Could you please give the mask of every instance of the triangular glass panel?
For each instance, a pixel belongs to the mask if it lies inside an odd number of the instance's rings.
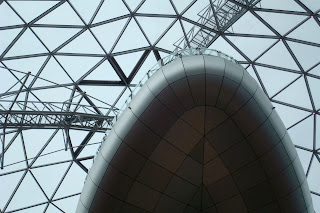
[[[298,3],[293,2],[290,0],[285,0],[281,1],[281,3],[277,0],[270,0],[266,1],[262,1],[264,2],[260,5],[264,8],[273,9],[275,9],[296,11],[300,11],[304,12],[306,11],[297,4]]]
[[[252,60],[256,59],[256,58],[272,45],[277,40],[271,39],[267,39],[248,37],[242,37],[228,36],[228,39],[242,51],[248,57]],[[250,47],[255,47],[253,48],[248,48],[248,44],[250,44]]]
[[[309,77],[307,77],[307,79],[311,92],[313,101],[315,105],[315,108],[318,110],[320,107],[320,97],[319,93],[320,89],[320,80],[315,78]]]
[[[54,1],[41,1],[37,2],[33,1],[13,1],[9,3],[13,6],[13,7],[26,22],[28,23],[46,11],[56,4],[58,3]]]
[[[79,146],[83,140],[88,134],[90,132],[84,131],[82,131],[70,129],[69,132],[70,137],[72,144],[74,152]]]
[[[4,61],[5,64],[11,69],[12,69],[26,73],[31,72],[31,74],[36,75],[43,64],[47,58],[48,57],[42,56],[44,57],[36,57],[26,58],[11,60]],[[17,73],[16,71],[15,74]],[[30,75],[29,78],[31,77]]]
[[[310,168],[310,171],[307,179],[310,190],[315,192],[320,193],[319,178],[320,180],[320,164],[318,160],[314,157],[312,164]]]
[[[22,20],[19,17],[7,4],[7,2],[3,1],[2,2],[0,6],[0,13],[2,17],[7,17],[5,18],[1,18],[0,21],[0,27],[7,26],[15,25],[24,24]]]
[[[293,144],[298,145],[302,147],[305,147],[309,149],[313,149],[313,127],[314,129],[313,120],[313,116],[311,116],[309,117],[295,126],[289,129],[288,132],[292,140]]]
[[[156,0],[146,0],[143,4],[139,9],[138,11],[139,13],[164,14],[175,14],[175,12],[169,0],[164,0],[160,1]]]
[[[136,84],[140,82],[151,68],[157,63],[156,59],[153,53],[151,52],[143,63],[136,75],[134,77],[131,83]]]
[[[191,0],[177,0],[173,2],[175,7],[176,7],[176,8],[178,12],[179,13],[180,13],[186,9],[193,1]]]
[[[291,126],[310,115],[310,113],[305,111],[283,105],[282,104],[272,103],[280,117],[286,128],[290,127]]]
[[[16,172],[8,175],[0,176],[1,190],[0,208],[1,209],[3,209],[11,195],[14,190],[16,186],[19,182],[24,172]]]
[[[50,80],[45,82],[36,81],[33,87],[45,86],[46,85],[51,85],[55,83],[58,84],[72,83],[72,81],[65,71],[62,69],[54,58],[51,58],[42,71],[40,75],[41,79]]]
[[[299,69],[295,62],[288,51],[283,43],[284,42],[279,41],[278,43],[274,45],[271,49],[258,59],[257,62],[275,66],[286,68],[290,69],[299,70]]]
[[[83,80],[97,80],[114,81],[120,81],[120,79],[119,77],[114,70],[108,61],[106,60],[100,65],[92,72]]]
[[[93,22],[94,23],[96,23],[111,19],[124,15],[129,14],[129,12],[128,10],[122,1],[114,0],[110,0],[108,1],[104,1],[98,13]]]
[[[20,161],[25,162],[25,158],[22,144],[20,135],[19,135],[15,138],[13,138],[14,140],[5,153],[4,164],[4,166],[15,163]],[[6,140],[5,147],[8,147],[9,142],[11,142],[11,140]],[[21,168],[26,168],[26,164],[23,165],[19,165],[23,167]]]
[[[246,61],[246,59],[230,45],[226,40],[221,37],[220,37],[214,41],[209,47],[209,49],[214,49],[222,52],[232,57],[238,61]]]
[[[133,68],[134,68],[141,57],[143,53],[143,51],[140,51],[136,52],[127,54],[119,55],[114,57],[117,62],[122,69],[123,72],[125,73],[126,77],[130,77],[129,76],[133,70]]]
[[[120,33],[123,29],[125,25],[128,20],[128,18],[126,18],[113,22],[112,22],[94,27],[92,29],[93,32],[98,39],[100,43],[104,48],[108,53],[112,47],[113,47],[116,40],[120,34]]]
[[[273,28],[279,33],[282,35],[286,34],[287,32],[293,28],[298,24],[305,19],[305,16],[294,15],[288,14],[277,13],[267,12],[257,12],[258,15],[263,19]],[[292,5],[291,3],[288,5]]]
[[[208,1],[194,1],[196,2],[192,2],[192,6],[183,14],[183,17],[185,17],[192,20],[197,20],[201,17],[200,16],[204,11],[204,9],[211,3]]]
[[[78,193],[80,193],[83,187],[85,179],[87,175],[87,173],[82,170],[76,163],[73,163],[63,182],[62,183],[54,197],[55,198],[59,198],[70,195]]]
[[[291,33],[288,36],[288,37],[302,40],[311,42],[318,43],[319,45],[320,41],[319,35],[320,33],[320,28],[316,21],[312,18],[311,18],[296,29]]]
[[[32,28],[35,32],[45,44],[48,48],[48,49],[52,51],[64,42],[80,31],[80,29],[64,28],[46,28],[38,27],[34,27]]]
[[[39,183],[48,197],[51,198],[52,195],[54,191],[58,185],[67,169],[70,163],[65,163],[61,164],[56,164],[56,165],[40,167],[32,170],[33,173]]]
[[[72,56],[56,56],[56,57],[60,63],[61,63],[64,68],[72,78],[75,82],[76,81],[81,77],[87,73],[91,68],[99,62],[102,58],[98,57],[92,57]]]
[[[156,46],[167,50],[172,51],[175,49],[174,43],[178,41],[180,38],[184,36],[181,26],[179,22],[180,21],[176,21],[175,23],[166,33],[161,39],[160,41],[156,43]]]
[[[27,131],[24,131],[20,134],[23,134],[25,148],[29,159],[29,164],[38,153],[45,144],[52,134],[53,134],[54,130],[46,129],[40,129],[42,130],[36,129],[31,129]],[[34,135],[37,135],[38,139],[39,140],[34,140]]]
[[[304,69],[304,70],[308,70],[309,69],[313,66],[319,62],[319,57],[318,57],[320,53],[320,48],[314,46],[301,44],[299,43],[287,41],[291,49],[301,65]]]
[[[8,52],[5,56],[8,57],[12,56],[25,55],[41,53],[43,53],[47,52],[46,48],[43,46],[36,36],[32,33],[30,29],[27,29],[23,34],[18,40],[15,44]]]
[[[30,173],[28,172],[24,178],[22,182],[6,210],[9,211],[27,206],[31,206],[31,205],[43,202],[46,202],[47,200],[45,196]],[[32,192],[32,196],[25,196],[30,194],[30,192]]]
[[[65,212],[76,212],[76,210],[79,200],[80,195],[76,195],[78,196],[74,196],[60,200],[54,202],[55,205],[59,207],[59,208]]]
[[[274,97],[274,99],[287,103],[292,104],[296,106],[304,107],[305,108],[312,109],[312,108],[305,81],[303,77],[301,77],[296,81],[280,93]]]
[[[274,33],[259,20],[251,13],[249,12],[247,12],[230,27],[227,31],[227,32],[234,33],[248,34],[265,35],[275,35]],[[255,45],[251,45],[250,43],[250,47],[251,46],[257,47]]]
[[[59,52],[78,53],[83,53],[100,54],[104,54],[104,52],[90,32],[87,30],[69,43],[66,46],[59,50]]]
[[[174,20],[175,19],[167,18],[158,18],[146,17],[139,16],[137,19],[143,30],[146,34],[147,37],[152,44],[159,38],[170,25]]]
[[[84,24],[75,12],[67,2],[66,2],[54,10],[38,21],[35,23],[40,24],[46,24],[65,25],[84,25]]]
[[[19,29],[2,30],[0,32],[0,38],[1,36],[0,45],[0,55],[1,55],[14,39],[19,33],[22,30],[18,28]],[[1,14],[1,10],[0,12]]]
[[[87,0],[71,0],[70,3],[74,6],[77,11],[81,16],[87,24],[88,24],[92,17],[99,4],[100,0],[91,0],[89,4]]]
[[[81,152],[79,156],[79,158],[85,158],[89,156],[95,156],[95,153],[96,155],[98,149],[100,146],[103,139],[103,133],[95,133],[93,137],[90,139],[88,143],[85,147]]]
[[[69,150],[65,151],[65,140],[63,136],[62,130],[59,130],[58,132],[53,138],[41,154],[39,158],[35,161],[34,166],[47,164],[53,162],[53,158],[54,159],[58,160],[56,161],[72,160],[71,154]]]
[[[263,84],[267,91],[269,96],[271,97],[300,76],[300,75],[293,73],[280,70],[277,70],[269,68],[259,66],[255,66],[256,69],[260,77]]]
[[[131,19],[130,23],[129,24],[126,28],[120,39],[115,48],[112,52],[117,52],[124,51],[132,49],[135,49],[143,47],[149,46],[148,42],[147,41],[136,22],[134,19]],[[131,39],[134,38],[136,39]]]
[[[307,151],[297,148],[296,150],[298,154],[300,162],[301,162],[303,168],[305,173],[306,173],[310,163],[312,155],[312,152]],[[315,158],[314,160],[316,160]]]

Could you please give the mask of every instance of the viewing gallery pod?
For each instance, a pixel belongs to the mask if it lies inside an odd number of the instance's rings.
[[[180,57],[160,68],[142,87],[121,115],[101,146],[86,180],[77,209],[77,213],[91,212],[126,213],[140,212],[175,213],[183,212],[194,213],[200,212],[215,213],[239,213],[246,212],[269,213],[283,212],[287,213],[314,212],[310,193],[304,172],[294,146],[283,123],[269,100],[257,83],[243,67],[232,61],[220,57],[205,55]]]

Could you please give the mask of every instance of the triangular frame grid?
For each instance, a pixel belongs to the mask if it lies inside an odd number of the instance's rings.
[[[0,44],[0,145],[0,185],[4,184],[8,186],[0,203],[0,213],[9,212],[64,212],[76,206],[83,186],[81,181],[71,185],[72,178],[85,177],[92,164],[95,155],[104,135],[112,126],[114,118],[118,116],[129,95],[135,93],[140,77],[144,76],[152,67],[151,63],[161,60],[164,56],[185,48],[214,48],[235,58],[258,82],[280,115],[293,139],[309,181],[315,210],[320,213],[320,188],[318,183],[320,167],[320,61],[319,57],[320,43],[318,32],[320,32],[320,6],[315,1],[289,0],[284,1],[268,0],[203,0],[171,1],[141,0],[134,3],[128,0],[112,1],[95,0],[94,2],[80,1],[22,1],[0,1],[0,35],[7,36]],[[43,199],[29,197],[30,202],[24,202],[22,206],[17,204],[16,197],[27,194],[35,190]],[[212,11],[219,11],[224,3],[231,8],[229,18],[223,20]],[[55,186],[48,186],[51,180]],[[32,184],[25,183],[32,180]],[[9,21],[6,17],[12,17]]]

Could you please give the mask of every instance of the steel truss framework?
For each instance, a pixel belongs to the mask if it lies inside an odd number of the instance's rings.
[[[0,8],[10,19],[0,22],[0,36],[6,40],[0,47],[0,69],[1,88],[0,92],[1,158],[0,185],[6,185],[5,189],[1,191],[0,212],[72,212],[75,208],[84,180],[105,131],[112,126],[112,119],[119,114],[120,107],[141,78],[156,61],[182,47],[205,47],[220,50],[232,56],[255,77],[282,117],[294,142],[306,172],[314,199],[315,209],[319,208],[320,198],[320,187],[316,180],[320,173],[320,127],[319,118],[320,100],[319,96],[320,64],[319,54],[320,40],[313,35],[320,31],[319,5],[300,0],[287,0],[282,4],[266,0],[259,1],[237,0],[222,1],[206,0],[190,0],[183,3],[174,0],[158,1],[153,0],[131,1],[99,1],[92,3],[67,0],[36,1],[6,1],[1,1]],[[221,13],[221,6],[226,4],[238,12],[228,17],[229,12]],[[32,189],[33,195],[21,204],[21,197],[28,197]],[[30,7],[31,12],[25,12],[26,5]],[[208,21],[203,21],[203,13]],[[283,25],[277,24],[283,20]],[[227,18],[222,19],[224,13]]]

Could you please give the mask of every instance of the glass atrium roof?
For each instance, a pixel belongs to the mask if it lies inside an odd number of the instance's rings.
[[[204,47],[217,50],[230,55],[250,73],[260,84],[281,117],[294,143],[307,176],[316,212],[320,212],[320,69],[320,5],[318,0],[147,0],[91,0],[5,1],[1,0],[0,5],[0,125],[1,156],[0,183],[0,212],[74,212],[79,198],[86,175],[92,164],[96,152],[107,130],[111,128],[113,118],[119,114],[120,110],[130,94],[141,79],[159,60],[176,51],[188,47]]]

